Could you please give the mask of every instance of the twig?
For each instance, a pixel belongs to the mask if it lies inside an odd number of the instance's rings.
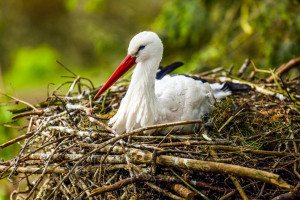
[[[219,134],[223,128],[231,121],[240,113],[245,109],[242,109],[240,110],[232,116],[230,116],[230,117],[218,130]]]
[[[208,200],[210,199],[203,194],[188,183],[175,172],[174,170],[170,169],[171,172],[178,178],[186,185],[196,193],[198,194],[203,198],[207,200]]]
[[[79,129],[75,121],[69,111],[64,101],[56,95],[54,93],[54,96],[58,99],[59,99],[62,104],[64,108],[68,114],[70,118],[70,120],[75,127],[79,130]]]
[[[182,146],[199,145],[222,145],[231,144],[231,142],[229,141],[187,141],[183,142],[179,142],[165,143],[164,143],[159,146],[162,147],[169,147]],[[149,146],[155,146],[155,144],[150,144],[146,145],[146,147]]]
[[[295,187],[293,191],[286,193],[280,195],[272,199],[273,200],[296,200],[300,198],[300,183],[299,181],[296,187]]]
[[[16,172],[21,173],[41,174],[42,174],[44,169],[40,168],[28,167],[16,167],[15,170]],[[67,170],[66,168],[58,167],[48,167],[45,172],[46,173],[48,174],[55,173],[63,174],[67,172]],[[13,171],[13,169],[8,167],[9,166],[1,166],[0,164],[0,170],[1,172],[5,171],[9,172]]]
[[[100,181],[100,179],[102,174],[104,161],[105,161],[108,156],[114,147],[115,147],[116,143],[112,145],[109,149],[106,154],[101,160],[99,166],[99,171],[98,176]],[[97,174],[96,172],[95,175]]]
[[[73,90],[76,84],[80,79],[80,76],[77,76],[73,82],[65,96],[68,97]]]
[[[117,190],[130,184],[137,182],[142,182],[146,181],[150,179],[150,176],[146,176],[145,174],[138,174],[136,176],[121,180],[117,182],[112,185],[108,186],[106,186],[92,190],[90,195],[85,198],[85,199],[98,195],[108,192],[112,191]]]
[[[77,77],[77,75],[69,69],[63,64],[59,61],[57,60],[56,60],[57,63],[66,70],[76,77]]]
[[[21,118],[26,116],[35,115],[43,115],[44,114],[44,110],[36,110],[32,111],[24,112],[20,114],[18,114],[12,117],[13,121],[15,119]]]
[[[170,135],[168,136],[170,139],[181,140],[185,141],[188,140],[196,140],[200,138],[198,137],[185,135],[179,136],[181,135]],[[146,135],[136,135],[131,137],[133,138],[131,139],[142,140],[146,140],[144,139],[153,140],[158,139],[162,139],[166,136],[156,136],[148,135],[150,136]]]
[[[202,73],[198,74],[199,78],[200,77],[206,76],[210,74],[219,72],[224,70],[224,68],[222,67],[218,67],[220,68],[216,68]]]
[[[30,107],[35,110],[38,110],[36,107],[29,103],[24,101],[12,96],[5,94],[1,92],[0,93],[1,94],[15,100],[16,101],[24,104]]]
[[[239,70],[238,74],[236,75],[239,77],[241,77],[243,75],[250,63],[250,59],[248,58],[246,59],[245,59],[244,63]]]
[[[286,72],[293,67],[298,66],[300,62],[300,57],[292,59],[289,62],[279,67],[276,71],[276,75],[280,77],[282,74]],[[271,76],[265,80],[269,83],[274,81],[274,76]]]
[[[173,130],[175,128],[172,128],[160,142],[154,150],[152,154],[152,159],[151,163],[152,175],[154,176],[156,174],[156,170],[157,168],[156,163],[157,153],[158,149],[163,142],[170,134]]]
[[[157,186],[152,183],[146,183],[148,186],[155,190],[163,195],[175,200],[185,200],[185,199],[171,193],[166,190],[162,189],[161,188]]]
[[[237,189],[243,200],[248,200],[248,198],[239,182],[236,178],[237,177],[231,176],[233,175],[228,175],[231,180]]]
[[[237,191],[238,190],[234,190],[225,195],[220,198],[219,200],[226,200],[233,196]]]
[[[7,142],[0,145],[1,150],[2,149],[13,144],[26,138],[28,138],[33,135],[34,132],[29,132],[25,134],[11,140]]]
[[[82,154],[61,154],[57,153],[52,156],[52,159],[55,160],[64,161],[62,160],[74,161],[78,160],[82,158],[86,158],[85,163],[86,162],[91,163],[100,163],[103,158],[106,157],[104,163],[118,164],[127,162],[125,158],[118,155],[110,155],[106,156],[102,155],[95,155],[87,157],[87,158]],[[30,160],[44,160],[49,158],[51,154],[49,153],[36,153],[29,155],[26,159],[22,159],[23,161]]]
[[[184,186],[185,185],[179,184],[170,184],[170,188],[179,194],[187,200],[193,200],[195,195],[194,192],[193,192]]]
[[[91,80],[87,78],[83,77],[80,78],[86,80],[91,84],[93,91],[95,88]]]
[[[189,180],[191,181],[187,181],[191,184],[197,187],[200,187],[208,189],[214,191],[221,193],[223,193],[227,191],[225,188],[214,186],[211,184],[196,180]]]
[[[300,157],[300,153],[294,153],[279,151],[274,151],[256,150],[250,149],[243,146],[239,147],[226,146],[222,145],[211,145],[213,146],[208,146],[208,148],[216,150],[234,151],[248,153],[256,154],[261,155],[278,156],[282,157],[283,156],[296,156]]]

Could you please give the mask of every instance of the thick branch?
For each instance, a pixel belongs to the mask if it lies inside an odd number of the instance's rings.
[[[274,151],[256,150],[248,149],[244,147],[236,147],[220,145],[215,145],[213,146],[209,146],[210,149],[217,150],[234,151],[246,153],[258,154],[259,155],[277,156],[300,156],[300,153],[294,153],[279,151]]]
[[[15,171],[19,173],[25,173],[40,174],[42,173],[44,169],[42,168],[26,167],[17,167]],[[66,168],[58,167],[48,167],[46,170],[46,172],[47,174],[52,173],[61,173],[59,174],[67,173],[67,169]],[[5,171],[9,172],[13,171],[13,168],[9,168],[8,170],[8,166],[0,166],[0,172]]]
[[[266,171],[254,169],[236,165],[221,163],[206,161],[197,160],[177,157],[173,156],[161,155],[157,157],[156,163],[159,165],[173,167],[182,168],[192,170],[196,170],[206,172],[225,174],[229,174],[241,177],[249,178],[260,181],[268,183],[277,185],[284,188],[290,189],[293,187],[286,183],[279,175],[271,173]],[[152,153],[148,151],[131,148],[127,148],[128,155],[131,155],[134,162],[141,163],[145,163],[150,164],[152,159]],[[118,153],[122,152],[122,148],[119,146],[115,146],[112,151],[114,153]],[[105,147],[105,149],[109,149],[110,145]]]

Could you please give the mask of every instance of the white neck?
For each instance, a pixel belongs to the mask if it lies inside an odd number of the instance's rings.
[[[156,109],[157,105],[155,91],[155,81],[156,73],[159,63],[160,59],[159,61],[154,60],[150,60],[147,62],[141,62],[137,64],[135,69],[134,70],[128,90],[126,94],[126,95],[132,106],[141,109],[145,109],[150,111],[152,115],[156,115]],[[144,106],[149,108],[143,108],[140,106]],[[135,112],[134,109],[129,112]],[[155,116],[151,116],[155,118],[157,117]],[[132,104],[136,104],[134,106]],[[149,112],[148,115],[150,114]]]
[[[155,83],[155,72],[152,66],[149,66],[150,63],[138,63],[135,69],[134,70],[131,80],[126,96],[134,96],[140,98],[146,98],[146,100],[150,100],[150,99],[155,97],[155,93],[154,89]]]
[[[133,129],[138,127],[142,127],[154,124],[158,119],[158,107],[157,99],[155,93],[155,79],[156,73],[160,60],[156,59],[156,60],[152,59],[147,62],[139,62],[134,70],[128,90],[125,96],[122,101],[119,109],[115,116],[111,119],[110,123],[115,123],[114,126],[116,127],[120,124],[126,123],[126,131],[129,131]],[[125,131],[124,129],[120,132]]]

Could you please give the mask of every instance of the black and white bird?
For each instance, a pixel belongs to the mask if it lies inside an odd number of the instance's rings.
[[[148,31],[144,31],[134,36],[130,42],[128,49],[128,55],[108,80],[99,91],[94,98],[95,100],[110,87],[125,73],[136,64],[127,93],[122,100],[119,108],[116,114],[110,119],[109,124],[113,124],[112,128],[119,133],[129,132],[135,129],[152,125],[173,122],[198,119],[211,112],[214,107],[214,99],[221,99],[232,94],[232,92],[226,83],[222,84],[216,83],[210,84],[200,79],[184,75],[171,76],[167,74],[182,64],[178,63],[157,73],[163,54],[163,46],[162,42],[156,33]],[[185,131],[189,131],[193,129],[193,125],[176,126],[176,129],[180,129]]]

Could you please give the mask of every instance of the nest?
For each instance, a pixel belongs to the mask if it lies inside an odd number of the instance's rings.
[[[108,119],[115,113],[128,85],[127,81],[120,82],[98,101],[93,101],[92,97],[97,91],[91,82],[76,75],[66,95],[58,95],[56,89],[46,101],[34,106],[20,100],[13,99],[28,105],[24,108],[11,110],[15,115],[13,119],[28,118],[28,132],[0,146],[4,148],[23,140],[19,154],[10,160],[0,162],[1,179],[17,177],[27,188],[12,193],[10,198],[25,199],[188,199],[226,199],[230,198],[255,199],[299,199],[300,184],[299,145],[299,80],[287,81],[278,78],[274,72],[260,70],[255,68],[249,77],[240,78],[250,62],[247,59],[236,77],[229,71],[220,68],[196,75],[215,81],[222,80],[247,83],[254,88],[248,94],[235,95],[216,103],[214,112],[200,120],[169,123],[142,128],[120,135],[116,134],[107,124]],[[144,135],[145,130],[190,123],[200,124],[201,129],[190,133],[169,132],[166,136],[159,133]],[[270,79],[275,78],[275,83],[267,83],[256,77],[262,73],[271,73]]]

